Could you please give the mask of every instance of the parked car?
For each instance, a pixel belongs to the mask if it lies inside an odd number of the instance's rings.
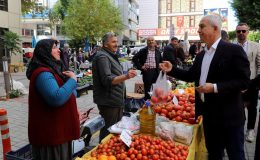
[[[140,45],[130,46],[131,52],[131,53],[129,54],[134,55],[138,52],[140,52],[138,51],[146,46],[147,45],[141,44]]]

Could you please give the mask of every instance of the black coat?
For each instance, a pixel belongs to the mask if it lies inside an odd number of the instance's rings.
[[[242,47],[229,43],[227,43],[221,40],[218,45],[214,56],[211,62],[207,77],[206,82],[216,84],[217,86],[218,93],[205,93],[204,96],[205,102],[202,102],[199,96],[199,92],[196,92],[196,115],[203,115],[203,122],[211,125],[234,126],[239,126],[243,125],[245,121],[245,117],[244,108],[242,100],[242,95],[241,91],[246,89],[248,87],[250,79],[250,75],[249,62],[245,53]],[[201,69],[202,61],[204,56],[204,52],[197,54],[193,66],[187,71],[182,70],[175,67],[172,70],[169,74],[175,77],[175,78],[190,82],[195,81],[195,85],[199,87],[199,82],[201,73]]]
[[[176,66],[183,62],[185,57],[184,52],[185,51],[181,48],[177,48],[173,47],[170,43],[169,45],[165,46],[163,53],[163,60],[170,61],[172,65]]]
[[[134,64],[134,65],[137,69],[142,71],[143,73],[142,67],[145,63],[147,58],[148,52],[148,47],[145,47],[141,49],[140,50],[133,58],[132,60]],[[155,52],[156,68],[160,69],[159,68],[159,63],[163,62],[162,61],[162,57],[160,52],[156,47]]]

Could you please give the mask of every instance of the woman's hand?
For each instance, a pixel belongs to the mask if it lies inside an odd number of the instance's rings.
[[[75,74],[73,73],[75,72],[69,71],[63,71],[65,72],[61,72],[68,77],[74,79],[77,83],[77,79]]]

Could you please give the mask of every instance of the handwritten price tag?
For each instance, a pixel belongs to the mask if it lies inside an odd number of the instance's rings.
[[[173,105],[178,105],[178,100],[176,96],[174,94],[173,100],[172,98],[172,102],[175,104]]]
[[[129,148],[132,142],[131,132],[128,130],[123,130],[120,136],[120,138]]]

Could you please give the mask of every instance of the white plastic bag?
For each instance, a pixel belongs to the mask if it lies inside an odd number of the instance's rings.
[[[13,80],[13,88],[14,90],[18,90],[23,94],[28,94],[28,91],[22,83],[18,81]]]
[[[179,124],[175,124],[174,127],[174,140],[181,143],[188,145],[191,143],[193,134],[193,126],[188,126],[183,124],[177,123]]]
[[[140,127],[140,123],[137,118],[135,114],[134,115],[132,112],[130,117],[125,116],[124,115],[120,121],[108,128],[108,131],[111,133],[119,134],[125,129],[126,129],[132,132],[133,133],[137,133],[139,131]]]
[[[159,75],[156,81],[157,82],[153,84],[151,88],[152,96],[157,98],[157,101],[160,102],[166,102],[168,98],[168,94],[170,90],[170,87],[169,87],[167,79],[166,74],[161,71],[160,71]],[[154,103],[156,103],[155,101]],[[152,100],[153,102],[153,99]]]
[[[168,122],[161,122],[157,128],[156,127],[156,132],[158,136],[165,140],[168,140],[173,141],[174,133],[174,125],[172,123]]]

